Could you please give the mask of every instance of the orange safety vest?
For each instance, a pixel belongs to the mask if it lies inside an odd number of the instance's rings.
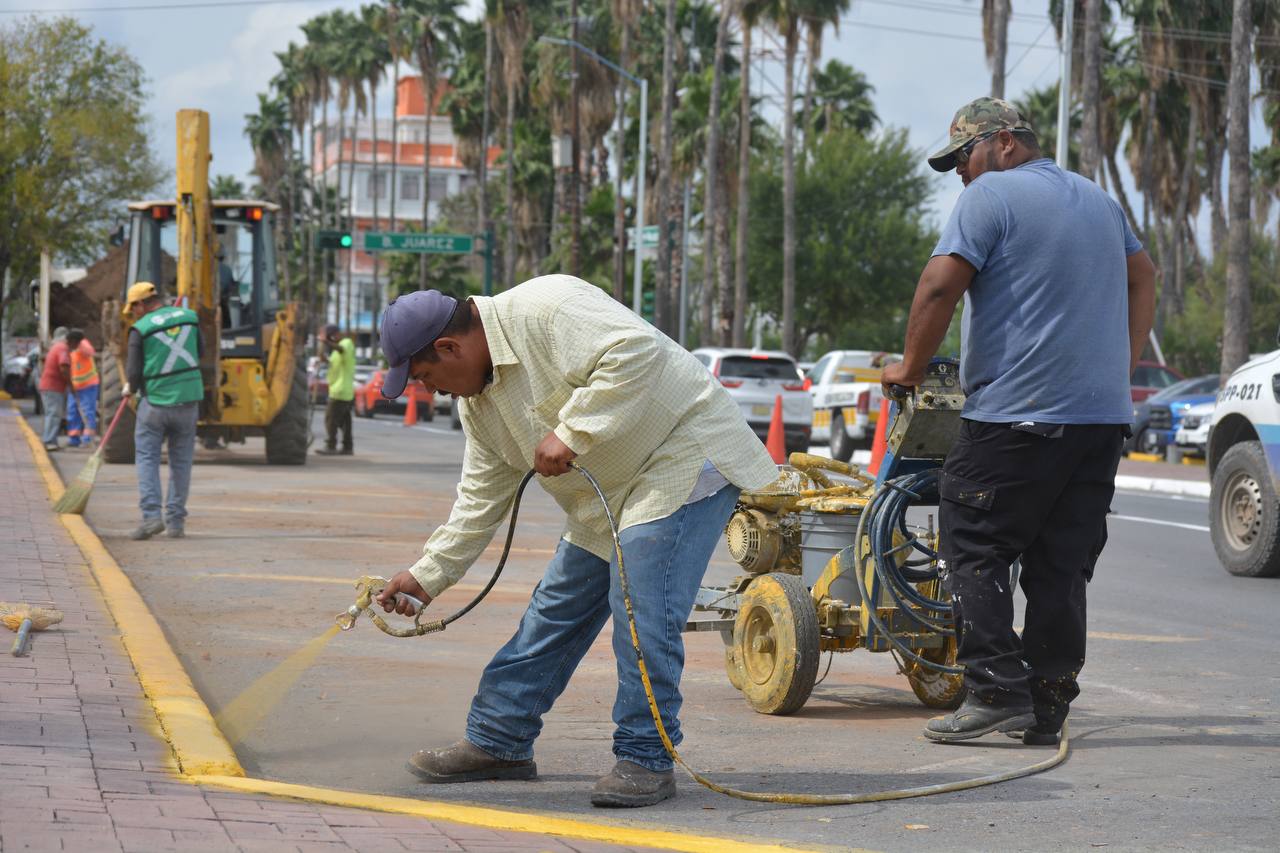
[[[86,341],[70,352],[70,370],[72,387],[77,390],[99,384],[100,380],[94,359],[95,352],[90,344]]]

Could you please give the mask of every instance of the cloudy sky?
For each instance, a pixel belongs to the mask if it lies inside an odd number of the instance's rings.
[[[166,163],[173,163],[173,117],[180,107],[198,107],[211,112],[215,174],[228,173],[247,179],[253,159],[243,132],[243,115],[256,110],[256,93],[265,91],[278,66],[273,53],[303,39],[299,26],[314,15],[335,8],[358,8],[360,0],[204,0],[0,0],[0,24],[13,11],[75,14],[106,40],[125,46],[142,64],[150,78],[151,106],[157,150]],[[828,36],[823,59],[837,58],[865,72],[875,88],[875,104],[884,125],[908,128],[912,144],[924,151],[940,144],[953,112],[961,104],[985,92],[990,83],[981,40],[981,0],[855,0],[837,32]],[[1017,0],[1009,34],[1009,96],[1054,83],[1058,73],[1057,44],[1047,16],[1048,0]],[[959,179],[952,175],[938,177],[935,210],[945,217],[960,190]],[[763,94],[781,97],[782,68],[775,63],[768,66]],[[483,6],[482,0],[467,0],[468,14],[474,16]],[[1261,143],[1261,122],[1255,111],[1254,144]],[[781,49],[776,38],[765,43]]]

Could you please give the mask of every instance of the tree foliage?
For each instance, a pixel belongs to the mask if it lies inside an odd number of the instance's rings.
[[[923,170],[923,154],[908,147],[905,131],[888,131],[874,139],[852,131],[830,133],[812,146],[810,163],[797,179],[797,278],[806,285],[798,291],[798,337],[801,351],[819,352],[832,348],[900,350],[905,330],[905,322],[916,281],[938,237],[926,220],[932,180]],[[770,154],[753,170],[749,252],[749,280],[752,297],[762,306],[779,304],[782,281],[781,256],[777,248],[781,233],[781,174],[769,161],[778,155]]]
[[[109,224],[123,215],[122,203],[156,188],[163,174],[152,155],[144,111],[144,74],[139,64],[124,50],[95,37],[90,29],[70,18],[29,18],[0,29],[0,275],[9,270],[13,283],[2,304],[18,299],[24,284],[37,274],[42,249],[64,261],[85,262],[95,258],[104,246]]]

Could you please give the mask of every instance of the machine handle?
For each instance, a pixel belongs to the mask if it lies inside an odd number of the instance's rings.
[[[895,384],[889,384],[887,388],[889,396],[896,401],[900,401],[904,400],[914,392],[914,387],[906,386]]]
[[[413,607],[413,611],[408,615],[416,616],[425,606],[424,602],[412,596],[402,592],[397,592],[394,596],[395,603],[407,602]]]

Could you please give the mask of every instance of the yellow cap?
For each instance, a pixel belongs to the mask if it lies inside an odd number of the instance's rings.
[[[154,284],[147,282],[137,282],[128,289],[125,307],[126,309],[136,303],[141,302],[158,295]]]

